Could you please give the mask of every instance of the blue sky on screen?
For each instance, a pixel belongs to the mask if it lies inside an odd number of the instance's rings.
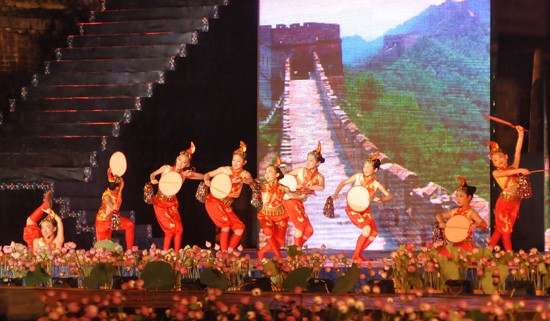
[[[366,40],[372,40],[420,13],[430,6],[442,4],[446,0],[324,0],[260,0],[260,25],[268,25],[301,23],[308,22],[333,23],[340,24],[341,37],[358,35]]]

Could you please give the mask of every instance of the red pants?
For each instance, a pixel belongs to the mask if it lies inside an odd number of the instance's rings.
[[[346,206],[346,212],[348,216],[354,225],[361,229],[362,229],[366,226],[370,226],[371,228],[371,236],[374,231],[377,235],[377,227],[371,212],[370,208],[368,208],[364,211],[362,212],[358,212],[354,211],[348,206]]]
[[[519,212],[520,206],[520,201],[508,201],[499,196],[495,205],[495,228],[499,233],[503,235],[510,234],[513,232],[513,228]]]
[[[291,199],[287,200],[283,200],[283,204],[290,220],[297,230],[303,231],[303,238],[307,239],[312,236],[314,231],[311,223],[305,211],[304,203],[302,201],[295,199]]]
[[[245,225],[238,217],[234,212],[231,206],[222,202],[222,201],[216,198],[211,194],[209,194],[206,200],[205,205],[206,210],[209,216],[217,227],[221,228],[225,228],[229,227],[232,231],[239,230],[245,230]]]
[[[158,223],[165,234],[163,248],[165,250],[169,249],[173,238],[174,240],[174,249],[176,252],[180,250],[183,231],[183,228],[180,215],[178,208],[179,204],[177,198],[174,196],[172,200],[163,200],[156,196],[153,196],[153,207]]]
[[[121,222],[119,230],[125,230],[125,237],[127,249],[131,249],[134,245],[134,223],[129,219],[120,215],[120,220]],[[104,239],[112,240],[112,230],[110,224],[110,220],[96,220],[95,226],[96,230],[96,235],[97,241],[106,240]]]

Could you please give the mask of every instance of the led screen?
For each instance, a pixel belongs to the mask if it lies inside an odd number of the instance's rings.
[[[403,243],[422,245],[433,241],[435,215],[457,207],[453,195],[459,184],[458,176],[463,176],[469,184],[478,187],[471,205],[489,224],[489,166],[486,143],[489,139],[489,121],[482,116],[489,113],[490,91],[490,0],[445,1],[437,0],[339,0],[260,0],[260,17],[258,55],[258,150],[259,178],[263,175],[266,166],[275,155],[280,158],[284,172],[304,166],[308,153],[316,148],[319,140],[325,160],[318,169],[325,179],[325,190],[308,197],[304,207],[314,227],[314,234],[306,244],[310,247],[326,246],[331,249],[353,250],[361,230],[353,224],[345,211],[347,192],[352,185],[346,185],[334,201],[334,218],[325,217],[323,211],[327,197],[331,196],[340,182],[356,173],[361,173],[365,159],[378,151],[382,165],[375,176],[393,196],[393,200],[384,204],[370,202],[370,206],[378,231],[378,236],[367,250],[393,250]],[[479,246],[485,245],[489,230],[475,232],[474,239]],[[292,244],[294,227],[290,224],[287,234],[287,244]]]

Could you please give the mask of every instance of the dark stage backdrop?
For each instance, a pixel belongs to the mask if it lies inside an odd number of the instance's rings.
[[[472,204],[481,216],[489,222],[489,165],[486,144],[489,139],[489,123],[482,115],[490,111],[490,0],[446,1],[442,0],[358,1],[306,0],[302,1],[260,0],[260,17],[258,55],[258,121],[259,135],[258,160],[260,177],[273,155],[279,155],[286,171],[305,165],[306,155],[321,142],[326,163],[320,165],[319,170],[325,177],[326,189],[307,199],[306,210],[316,231],[308,245],[342,249],[353,249],[360,230],[351,223],[344,210],[345,199],[335,200],[335,219],[329,220],[323,216],[323,206],[327,197],[333,194],[339,182],[362,170],[362,161],[377,150],[381,151],[382,167],[376,177],[394,194],[394,200],[384,205],[371,205],[380,234],[369,250],[392,250],[402,243],[422,244],[431,241],[435,214],[456,207],[453,197],[458,175],[465,177],[469,184],[477,186],[478,192]],[[475,235],[479,245],[485,245],[489,230]],[[345,197],[348,186],[340,194]],[[287,235],[290,242],[292,227]]]

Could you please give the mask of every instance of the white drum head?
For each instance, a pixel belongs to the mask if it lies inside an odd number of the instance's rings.
[[[229,195],[231,191],[232,184],[229,175],[225,174],[222,173],[217,175],[211,180],[210,191],[214,197],[215,197],[219,199],[223,199]]]
[[[454,243],[458,243],[464,241],[468,236],[470,229],[470,222],[468,218],[462,215],[457,215],[452,217],[447,221],[444,232],[446,237],[449,242]]]
[[[351,187],[347,194],[347,203],[351,209],[357,212],[361,212],[367,209],[369,205],[370,201],[370,196],[368,190],[362,186],[359,185]]]
[[[159,181],[159,189],[161,193],[167,196],[172,196],[178,193],[183,183],[183,178],[179,173],[174,171],[169,171],[171,172],[164,173],[161,177]]]
[[[295,192],[296,191],[297,183],[295,176],[288,174],[287,174],[280,180],[279,181],[280,184],[287,186],[290,190],[291,192]],[[285,201],[292,198],[286,194],[284,196]]]
[[[117,151],[111,155],[109,163],[109,167],[111,168],[111,173],[114,175],[119,176],[123,176],[127,169],[127,161],[125,156],[121,151]]]

